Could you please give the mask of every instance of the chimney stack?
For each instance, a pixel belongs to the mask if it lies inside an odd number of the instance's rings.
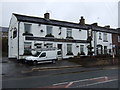
[[[110,25],[106,25],[105,28],[110,29]]]
[[[79,24],[84,25],[85,25],[85,20],[82,15],[79,23]]]
[[[50,14],[49,13],[45,13],[44,16],[45,19],[49,19],[50,18]]]
[[[98,23],[93,23],[92,26],[98,26]]]

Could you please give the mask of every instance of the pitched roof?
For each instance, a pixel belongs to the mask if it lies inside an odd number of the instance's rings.
[[[74,28],[81,29],[79,28],[88,29],[88,26],[90,25],[84,25],[84,26],[77,23],[70,22],[64,21],[55,20],[51,19],[40,18],[40,17],[29,16],[17,14],[14,14],[17,18],[18,21],[29,22],[43,24],[52,25],[65,27]]]
[[[87,30],[92,27],[93,32],[94,31],[97,31],[111,33],[117,33],[119,32],[115,29],[102,27],[100,26],[96,26],[88,24],[82,25],[78,23],[69,22],[65,21],[56,20],[52,19],[47,19],[39,17],[31,16],[17,14],[13,13],[13,15],[15,15],[18,21],[28,22],[42,24],[50,25],[59,26],[73,28],[79,29],[83,29]]]

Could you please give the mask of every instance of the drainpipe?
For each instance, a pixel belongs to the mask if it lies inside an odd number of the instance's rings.
[[[98,32],[94,31],[94,54],[97,55],[96,48],[97,44],[97,40],[96,33]]]
[[[20,24],[20,20],[18,23],[18,60],[19,58],[19,32]]]

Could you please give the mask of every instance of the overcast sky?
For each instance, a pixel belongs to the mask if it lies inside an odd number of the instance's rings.
[[[17,13],[34,16],[43,17],[45,12],[49,12],[50,14],[50,18],[53,19],[78,23],[81,16],[84,16],[86,25],[87,24],[91,24],[96,22],[101,26],[109,25],[113,28],[117,28],[118,26],[118,0],[113,0],[114,2],[107,0],[106,2],[106,0],[98,2],[92,0],[88,1],[69,1],[70,0],[66,1],[62,0],[60,1],[56,0],[50,2],[50,0],[49,1],[43,0],[39,2],[38,1],[36,2],[32,0],[32,2],[1,2],[0,5],[2,8],[1,7],[0,11],[2,10],[0,17],[1,17],[2,21],[0,24],[0,26],[8,27],[9,25],[10,20],[12,13]]]

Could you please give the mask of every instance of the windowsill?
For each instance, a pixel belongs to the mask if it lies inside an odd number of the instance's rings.
[[[33,34],[29,33],[23,33],[23,36],[33,36]]]
[[[73,39],[73,37],[66,37],[66,39]]]
[[[65,55],[73,55],[73,53],[68,53]]]
[[[103,42],[108,42],[108,40],[103,40]]]
[[[99,38],[99,40],[102,40],[102,38]]]
[[[55,37],[52,35],[48,34],[44,37]]]

